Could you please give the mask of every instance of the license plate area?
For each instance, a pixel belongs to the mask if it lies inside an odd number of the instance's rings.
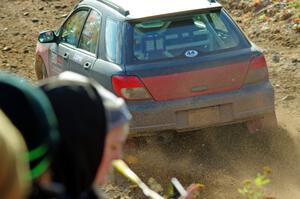
[[[212,107],[202,108],[188,111],[188,115],[187,121],[188,119],[188,124],[190,127],[207,126],[220,122],[220,107],[218,106],[214,106]]]

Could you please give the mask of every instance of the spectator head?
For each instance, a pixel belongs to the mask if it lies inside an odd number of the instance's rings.
[[[29,167],[28,163],[26,159],[26,147],[24,141],[22,137],[18,131],[0,109],[0,155],[1,159],[0,170],[0,199],[22,199],[26,198],[29,190],[30,185],[30,181],[27,174],[29,173]]]
[[[120,158],[121,154],[121,145],[126,139],[128,128],[128,123],[131,117],[123,100],[115,96],[94,81],[80,75],[70,72],[66,72],[54,78],[49,79],[40,85],[50,100],[57,116],[61,138],[58,149],[57,154],[54,158],[52,168],[54,180],[64,184],[68,193],[73,197],[77,198],[81,193],[91,188],[96,179],[97,174],[102,170],[103,180],[108,174],[108,169],[113,159]],[[114,152],[105,148],[109,145]]]
[[[7,74],[0,74],[0,91],[1,95],[0,102],[0,108],[7,116],[15,126],[21,133],[26,143],[28,150],[27,157],[30,162],[30,176],[32,180],[38,179],[49,168],[52,154],[55,147],[55,143],[58,141],[57,122],[53,111],[51,105],[46,96],[41,90],[32,86],[24,80],[15,76]]]

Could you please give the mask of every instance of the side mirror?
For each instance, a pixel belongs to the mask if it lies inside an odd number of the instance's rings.
[[[58,40],[58,38],[53,31],[44,31],[46,32],[42,32],[39,34],[38,41],[41,43],[50,43],[57,42]]]

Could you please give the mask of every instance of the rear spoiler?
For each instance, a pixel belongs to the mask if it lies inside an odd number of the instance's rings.
[[[219,6],[217,6],[208,8],[204,8],[192,10],[183,11],[171,13],[168,13],[159,15],[147,16],[139,18],[131,18],[130,15],[125,18],[128,22],[136,23],[148,20],[160,18],[176,17],[189,16],[202,13],[205,12],[221,10],[224,7],[221,5]]]

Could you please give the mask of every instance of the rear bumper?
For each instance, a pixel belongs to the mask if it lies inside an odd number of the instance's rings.
[[[244,86],[241,89],[228,92],[188,98],[164,101],[152,101],[128,102],[128,105],[133,117],[131,124],[131,135],[143,133],[168,130],[185,131],[195,129],[205,128],[211,126],[215,126],[241,122],[262,117],[266,114],[274,113],[274,91],[270,81],[257,84]]]

